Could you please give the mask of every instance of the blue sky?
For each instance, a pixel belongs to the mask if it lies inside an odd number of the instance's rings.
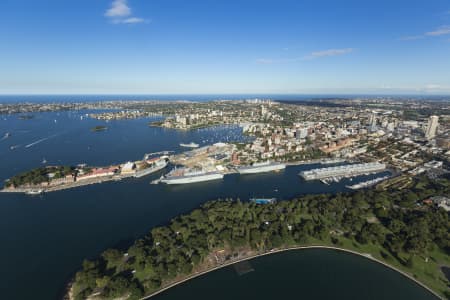
[[[188,0],[2,0],[0,6],[0,94],[124,94],[231,93],[321,93],[439,94],[450,94],[450,2],[446,0],[379,0],[375,1],[333,0],[271,0]]]

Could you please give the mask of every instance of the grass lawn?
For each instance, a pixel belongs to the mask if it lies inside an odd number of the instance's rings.
[[[344,237],[339,237],[339,244],[333,244],[330,240],[324,241],[311,238],[306,245],[320,245],[337,247],[355,251],[362,254],[370,254],[372,257],[384,262],[408,274],[417,280],[444,297],[448,296],[449,290],[449,282],[441,270],[440,266],[450,266],[450,259],[448,255],[436,247],[434,250],[428,253],[428,261],[426,261],[425,257],[416,255],[412,257],[412,267],[409,267],[403,264],[394,256],[381,246],[372,244],[362,244]],[[409,254],[403,253],[398,256],[405,262],[410,258]]]

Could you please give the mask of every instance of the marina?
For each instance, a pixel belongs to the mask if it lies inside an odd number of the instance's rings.
[[[342,177],[348,178],[360,175],[377,173],[386,170],[386,165],[382,163],[374,162],[372,163],[367,163],[353,164],[331,167],[313,169],[300,172],[299,174],[303,179],[308,180],[332,180],[338,182]]]

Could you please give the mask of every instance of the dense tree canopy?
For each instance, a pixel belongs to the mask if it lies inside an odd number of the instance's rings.
[[[49,166],[43,167],[33,169],[29,171],[16,175],[8,180],[5,185],[8,187],[10,186],[19,187],[25,185],[36,185],[44,182],[48,182],[50,179],[49,174],[52,174],[54,180],[55,179],[62,178],[73,173],[74,173],[75,168],[70,166]]]
[[[305,244],[312,239],[322,241],[327,240],[339,245],[341,236],[365,244],[369,243],[379,245],[394,256],[402,253],[410,256],[425,253],[432,247],[437,247],[448,254],[450,250],[449,221],[448,212],[434,207],[417,207],[414,203],[418,200],[434,195],[450,195],[450,180],[446,179],[431,181],[421,177],[419,188],[413,188],[410,192],[369,190],[359,191],[349,194],[323,195],[307,195],[297,199],[266,205],[258,205],[254,203],[226,200],[209,202],[187,215],[176,217],[166,226],[154,228],[148,235],[136,241],[125,253],[114,249],[106,250],[97,261],[85,261],[83,268],[76,276],[73,288],[76,299],[82,299],[95,292],[108,299],[127,294],[131,300],[160,288],[163,282],[188,274],[214,251],[225,248],[233,249],[237,252],[244,248],[263,253],[273,248]],[[405,266],[411,262],[404,261]],[[400,206],[403,202],[407,207]]]

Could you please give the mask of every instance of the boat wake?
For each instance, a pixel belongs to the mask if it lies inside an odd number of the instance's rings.
[[[38,140],[25,146],[25,148],[29,148],[34,146],[40,143],[56,136],[57,135],[54,135],[44,138]]]
[[[1,138],[0,137],[0,141],[1,141],[5,140],[11,136],[11,135],[9,132],[7,133]]]

